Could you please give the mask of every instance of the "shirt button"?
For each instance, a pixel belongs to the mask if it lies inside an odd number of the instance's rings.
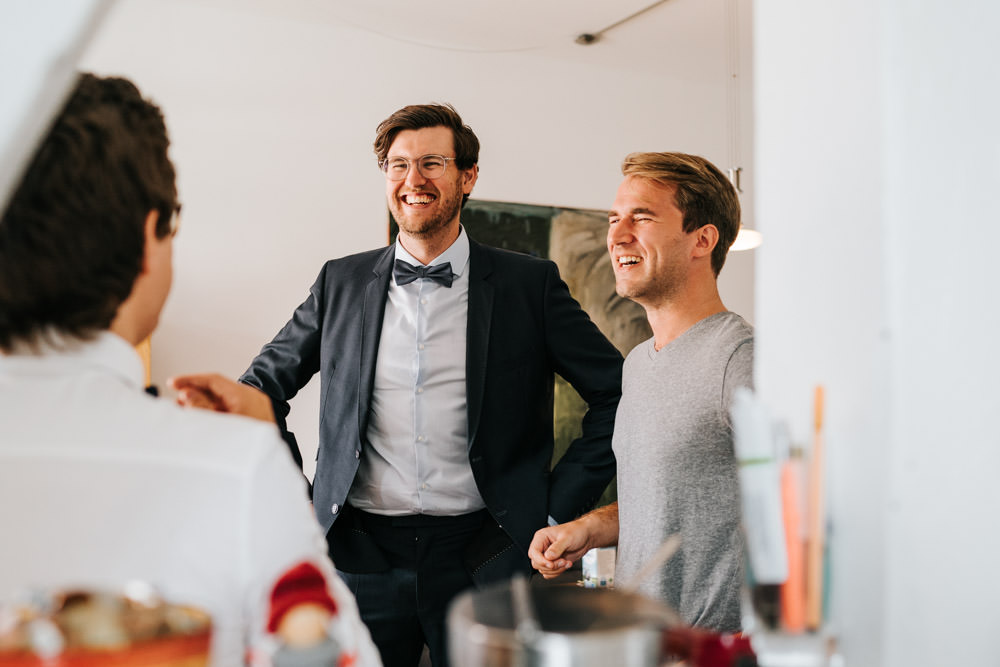
[[[425,436],[421,435],[416,439],[420,442],[426,441],[425,440]]]
[[[421,387],[417,387],[416,392],[417,394],[423,393],[423,388]]]
[[[426,305],[428,303],[427,299],[421,299],[420,302],[422,305]]]
[[[425,345],[423,344],[419,344],[418,346],[418,350],[423,350],[425,349]]]
[[[340,507],[339,504],[333,504],[331,508],[331,510],[332,514],[336,515],[339,511]]]
[[[424,483],[419,487],[423,490],[426,490],[428,487],[429,486],[425,483]]]
[[[355,458],[358,459],[360,458],[361,450],[359,449],[357,449],[355,453]]]

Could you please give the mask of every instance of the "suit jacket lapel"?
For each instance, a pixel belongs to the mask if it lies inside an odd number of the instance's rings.
[[[470,270],[467,333],[467,368],[466,372],[467,394],[468,429],[469,446],[473,446],[478,428],[483,400],[489,337],[493,309],[494,287],[485,279],[492,273],[492,260],[479,244],[470,240]]]
[[[361,353],[359,358],[358,409],[358,419],[359,437],[363,442],[367,430],[368,416],[373,385],[378,348],[392,265],[395,255],[395,245],[390,245],[378,258],[372,270],[372,274],[364,288],[361,321]]]

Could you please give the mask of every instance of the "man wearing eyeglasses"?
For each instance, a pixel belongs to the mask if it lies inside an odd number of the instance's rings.
[[[450,105],[420,105],[401,108],[378,126],[374,148],[385,177],[388,206],[400,228],[396,242],[388,247],[326,262],[307,299],[240,379],[264,393],[255,395],[211,376],[177,379],[183,400],[247,412],[253,403],[269,414],[268,398],[295,456],[301,456],[284,423],[289,401],[317,371],[322,375],[320,441],[313,491],[314,509],[327,537],[332,558],[354,594],[386,665],[416,665],[426,642],[434,665],[446,665],[445,614],[448,603],[464,589],[530,571],[527,549],[536,528],[574,518],[591,508],[616,471],[610,441],[620,390],[622,358],[571,296],[554,263],[481,245],[469,239],[460,223],[461,209],[478,180],[478,139]],[[580,436],[551,471],[553,373],[567,379],[589,405]]]

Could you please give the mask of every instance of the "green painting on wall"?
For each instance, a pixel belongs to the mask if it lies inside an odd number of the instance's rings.
[[[469,237],[480,243],[553,260],[557,265],[572,294],[599,328],[624,355],[651,334],[643,309],[635,303],[618,297],[615,292],[613,272],[606,248],[607,212],[601,211],[469,199],[462,211],[461,219]],[[555,461],[562,456],[571,441],[580,435],[582,417],[586,408],[585,403],[566,381],[556,376],[554,406]],[[605,504],[617,498],[613,481],[599,503]],[[390,214],[390,241],[394,240],[398,229]]]

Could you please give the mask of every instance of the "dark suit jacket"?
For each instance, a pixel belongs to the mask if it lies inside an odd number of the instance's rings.
[[[610,439],[621,388],[622,358],[571,296],[554,263],[470,242],[467,354],[468,454],[476,483],[492,518],[466,561],[478,584],[530,569],[526,553],[535,530],[546,525],[549,514],[562,523],[590,510],[616,471]],[[344,518],[344,505],[364,449],[378,346],[394,255],[394,246],[327,261],[306,300],[274,339],[265,346],[240,380],[264,390],[274,401],[279,424],[299,462],[302,458],[284,423],[289,401],[318,371],[321,376],[320,438],[313,494],[315,512],[329,538],[334,562],[347,571],[369,571],[380,568],[378,554]],[[553,446],[553,371],[565,378],[589,404],[582,433],[550,473]]]

